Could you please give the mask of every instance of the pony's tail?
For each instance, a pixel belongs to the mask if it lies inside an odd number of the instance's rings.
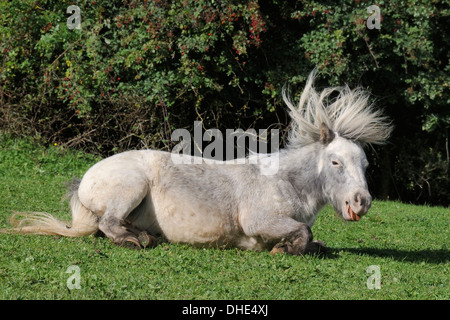
[[[53,235],[57,235],[69,237],[77,237],[84,236],[96,233],[98,230],[98,217],[91,211],[82,205],[78,197],[78,190],[79,181],[75,181],[69,196],[71,197],[69,204],[72,212],[72,221],[71,225],[57,219],[50,214],[41,212],[23,213],[17,212],[10,218],[10,222],[14,228],[7,230],[3,230],[3,232],[13,233],[28,234]]]

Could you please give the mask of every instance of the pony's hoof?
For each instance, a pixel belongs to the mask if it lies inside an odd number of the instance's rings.
[[[303,250],[300,249],[296,249],[292,244],[288,243],[279,243],[274,246],[270,253],[274,255],[281,253],[285,253],[294,255],[317,254],[321,254],[326,253],[327,249],[325,243],[320,240],[317,240],[309,242]]]
[[[152,248],[156,246],[158,242],[156,238],[145,231],[143,231],[139,233],[138,238],[140,245],[144,248],[152,247]]]
[[[142,247],[138,239],[139,238],[129,236],[129,237],[124,238],[122,241],[116,242],[122,247],[123,247],[131,249],[141,249]]]
[[[284,249],[282,246],[274,246],[270,252],[271,255],[274,255],[284,253],[287,251],[285,247]]]
[[[282,242],[284,243],[279,243],[274,246],[270,252],[271,255],[274,255],[284,253],[296,255],[295,254],[293,251],[292,244]]]
[[[306,246],[306,248],[304,254],[322,254],[327,252],[327,249],[325,243],[320,240],[316,240],[311,242]]]

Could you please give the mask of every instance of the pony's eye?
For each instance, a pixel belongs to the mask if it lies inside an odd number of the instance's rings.
[[[338,166],[339,164],[339,162],[334,160],[332,160],[332,165],[334,166]]]

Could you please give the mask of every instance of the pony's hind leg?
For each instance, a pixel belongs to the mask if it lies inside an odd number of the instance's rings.
[[[137,235],[138,240],[141,247],[145,248],[150,247],[155,247],[158,243],[158,242],[157,238],[150,234],[145,230],[140,229],[133,225],[128,222],[126,219],[123,225],[126,229],[136,235]]]
[[[124,221],[115,217],[114,215],[106,213],[101,219],[99,223],[99,228],[108,238],[112,239],[114,243],[123,246],[133,247],[140,248],[141,246],[138,238],[136,234],[126,229],[124,225]]]
[[[105,166],[99,175],[98,171],[83,178],[79,187],[80,200],[89,208],[100,216],[98,228],[102,232],[115,243],[122,246],[128,246],[140,248],[147,247],[155,241],[147,234],[128,223],[127,218],[130,214],[143,200],[148,193],[148,183],[145,177],[137,170],[128,169],[128,171],[114,170]],[[140,214],[146,214],[146,212],[140,212]]]
[[[156,246],[157,242],[157,239],[151,235],[147,233],[147,231],[138,229],[131,225],[126,222],[126,220],[119,219],[114,216],[110,215],[104,215],[100,221],[99,225],[99,229],[108,237],[112,239],[114,243],[123,246],[133,248],[144,248]]]

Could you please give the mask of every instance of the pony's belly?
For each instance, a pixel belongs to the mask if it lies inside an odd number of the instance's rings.
[[[223,219],[216,215],[205,215],[204,213],[187,210],[177,210],[177,208],[165,208],[165,210],[156,210],[158,224],[165,238],[171,242],[182,243],[188,243],[196,245],[217,246],[222,246],[233,240],[233,237],[230,226]]]
[[[254,237],[248,236],[234,226],[229,224],[226,219],[211,215],[204,215],[193,212],[182,211],[184,212],[165,212],[158,215],[158,223],[165,238],[169,241],[175,243],[187,243],[199,247],[215,247],[219,248],[232,247],[236,247],[245,250],[252,250],[261,251],[269,248],[270,244],[264,241],[259,237]]]
[[[207,246],[226,246],[236,241],[237,231],[230,217],[217,209],[210,208],[205,204],[198,204],[194,205],[188,202],[178,202],[172,197],[158,197],[154,197],[153,201],[156,219],[159,227],[165,238],[171,242],[182,243],[189,243],[194,245]]]

